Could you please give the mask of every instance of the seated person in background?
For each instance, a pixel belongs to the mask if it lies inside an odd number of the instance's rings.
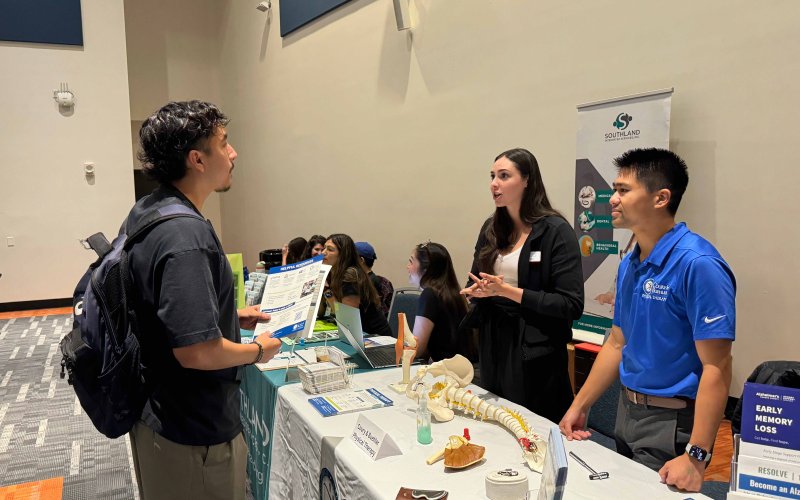
[[[314,257],[323,253],[324,245],[327,239],[325,236],[319,235],[314,235],[309,239],[307,244],[303,252],[301,260],[306,260],[310,258]]]
[[[301,261],[303,253],[308,244],[304,237],[296,237],[287,244],[284,245],[282,249],[282,265],[292,264]]]
[[[356,242],[355,246],[361,261],[366,269],[369,277],[373,285],[376,289],[380,298],[380,309],[384,315],[388,315],[394,290],[392,283],[387,278],[375,274],[372,270],[374,262],[377,258],[374,248],[367,242]]]
[[[367,334],[391,336],[391,331],[386,318],[379,309],[380,302],[378,294],[368,277],[366,269],[361,264],[353,241],[347,234],[332,234],[325,243],[323,263],[333,266],[329,275],[329,288],[325,292],[326,301],[331,311],[334,310],[334,300],[352,307],[359,308],[362,326],[362,330]]]
[[[456,330],[467,312],[467,302],[460,292],[461,288],[455,273],[450,255],[443,245],[431,242],[417,245],[412,252],[407,267],[410,282],[422,288],[414,324],[413,333],[417,341],[417,357],[437,361],[451,357],[461,352]]]

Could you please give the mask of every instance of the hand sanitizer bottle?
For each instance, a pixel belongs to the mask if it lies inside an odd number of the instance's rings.
[[[417,441],[421,444],[426,445],[432,443],[430,412],[428,408],[428,401],[424,394],[419,397],[419,404],[416,415],[417,431]]]

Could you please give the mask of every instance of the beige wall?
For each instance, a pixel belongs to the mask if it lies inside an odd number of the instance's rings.
[[[130,125],[170,99],[203,98],[219,102],[231,119],[231,141],[239,153],[233,190],[221,197],[225,248],[244,252],[246,263],[253,266],[259,249],[278,246],[297,234],[344,232],[372,242],[380,255],[375,269],[401,287],[405,282],[404,264],[413,244],[430,238],[450,248],[459,274],[466,273],[479,225],[493,209],[487,192],[490,161],[499,151],[515,146],[529,147],[539,158],[551,200],[571,217],[577,103],[674,86],[671,144],[689,162],[691,182],[679,217],[718,246],[737,274],[739,315],[734,387],[763,359],[800,358],[800,348],[790,332],[790,314],[795,306],[792,254],[800,238],[778,222],[791,219],[793,194],[800,181],[790,149],[797,137],[800,36],[796,28],[800,4],[791,0],[760,3],[722,1],[625,4],[584,0],[551,5],[519,0],[410,0],[418,20],[413,32],[396,32],[391,1],[354,0],[289,37],[279,38],[278,1],[269,16],[240,1],[125,2],[131,92],[129,117],[121,5],[116,3],[84,0],[84,50],[11,44],[0,45],[0,74],[9,121],[0,138],[6,166],[0,169],[0,236],[17,235],[17,247],[9,248],[0,240],[0,302],[67,296],[88,257],[72,242],[98,228],[112,234],[132,201]],[[60,116],[49,98],[51,90],[64,79],[77,91],[79,104],[73,117]],[[88,187],[80,169],[84,159],[99,163],[98,184]]]
[[[127,47],[128,80],[130,91],[131,129],[132,153],[138,151],[138,132],[144,120],[167,102],[196,99],[219,102],[219,51],[220,29],[225,19],[220,18],[222,2],[215,0],[124,0]],[[218,234],[222,237],[222,220],[219,194],[211,194],[202,210],[205,216],[210,219]],[[140,163],[134,159],[135,168],[141,168]]]
[[[0,194],[0,303],[70,297],[79,278],[93,258],[91,253],[82,249],[77,240],[101,230],[110,238],[115,236],[134,196],[129,134],[129,111],[123,11],[121,3],[102,0],[82,0],[84,47],[75,47],[22,43],[0,42],[0,92],[2,105]],[[77,103],[71,116],[62,115],[51,96],[61,82],[67,82],[76,95]],[[95,184],[89,184],[84,177],[83,164],[86,160],[96,163]],[[16,246],[7,247],[6,236],[15,236]]]
[[[800,58],[799,3],[793,0],[769,2],[769,6],[746,1],[672,2],[668,8],[661,2],[585,1],[546,3],[517,0],[410,0],[419,20],[411,33],[396,32],[391,1],[355,0],[289,37],[280,39],[276,1],[270,20],[249,3],[230,0],[219,14],[222,24],[220,91],[225,111],[232,117],[231,140],[240,153],[233,190],[222,198],[226,248],[244,250],[246,262],[252,266],[260,249],[279,246],[293,236],[342,231],[375,244],[379,258],[375,269],[399,286],[406,282],[405,262],[413,244],[430,238],[449,247],[460,275],[466,274],[479,225],[493,209],[488,193],[488,170],[496,153],[513,146],[529,147],[539,158],[551,200],[571,217],[576,129],[576,103],[674,86],[671,145],[690,165],[691,183],[679,216],[716,245],[734,268],[738,281],[738,319],[734,387],[740,384],[758,361],[771,358],[800,358],[789,315],[796,307],[793,255],[800,239],[783,221],[792,219],[794,195],[800,182],[792,149],[798,137]]]

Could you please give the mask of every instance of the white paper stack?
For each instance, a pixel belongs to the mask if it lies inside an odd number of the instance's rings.
[[[348,382],[346,368],[330,362],[317,363],[301,366],[298,369],[301,382],[305,391],[311,394],[316,394],[341,389],[347,386]]]

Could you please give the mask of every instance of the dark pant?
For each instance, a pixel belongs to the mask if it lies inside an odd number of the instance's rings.
[[[485,363],[482,359],[480,365],[480,386],[493,393],[525,407],[531,411],[555,423],[559,422],[573,401],[573,395],[568,372],[568,362],[566,345],[551,353],[528,360],[522,360],[519,352],[507,358],[496,358],[493,364]],[[512,369],[506,364],[516,364],[519,368],[519,375],[511,375]]]
[[[573,394],[568,371],[568,354],[565,346],[551,353],[528,361],[523,361],[525,399],[523,405],[535,413],[557,424],[561,420],[573,401]]]
[[[507,300],[506,308],[498,306],[486,309],[483,313],[480,329],[480,385],[492,393],[525,407],[531,411],[554,422],[559,422],[573,401],[573,394],[568,371],[568,357],[566,342],[559,342],[531,344],[525,336],[527,325],[516,312],[520,307]]]
[[[615,438],[618,453],[657,471],[668,461],[684,453],[692,432],[694,413],[694,406],[678,410],[633,404],[622,391],[619,398],[615,428]]]

